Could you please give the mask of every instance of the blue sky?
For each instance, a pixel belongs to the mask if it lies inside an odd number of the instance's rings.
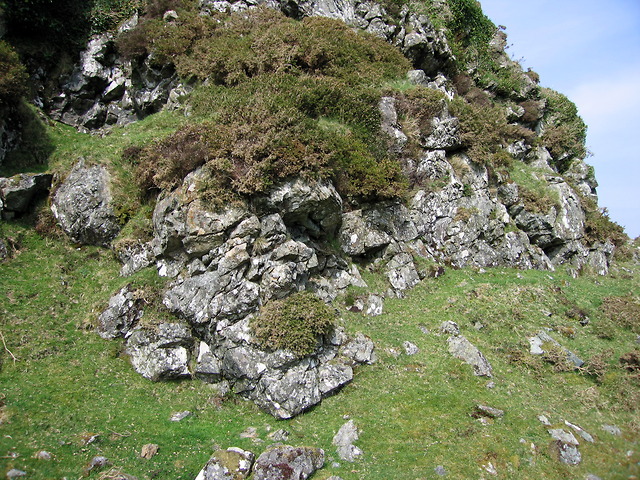
[[[612,219],[625,227],[627,233],[633,238],[640,236],[640,0],[530,0],[523,2],[512,0],[481,0],[483,11],[496,25],[506,25],[510,56],[540,74],[542,86],[553,88],[566,95],[578,106],[579,113],[588,125],[587,147],[593,154],[586,162],[595,166],[600,206],[607,208]]]

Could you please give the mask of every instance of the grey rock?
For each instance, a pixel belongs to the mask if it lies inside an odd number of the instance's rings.
[[[476,418],[481,417],[496,418],[500,418],[504,416],[505,412],[502,410],[492,407],[484,405],[475,405],[474,411],[472,415]]]
[[[37,452],[34,456],[36,459],[45,461],[49,461],[53,459],[53,457],[51,453],[44,450],[42,450]]]
[[[390,148],[391,152],[400,153],[408,140],[407,136],[403,133],[398,122],[397,113],[395,107],[395,99],[392,97],[382,97],[378,107],[381,114],[381,130],[390,137],[392,143]]]
[[[472,343],[467,340],[464,336],[460,335],[461,336],[453,336],[448,338],[449,351],[453,356],[462,360],[473,367],[474,373],[477,376],[481,376],[492,377],[492,368],[489,362],[484,356]]]
[[[136,298],[135,293],[129,284],[124,287],[109,300],[109,304],[106,310],[101,313],[98,318],[98,325],[97,330],[100,336],[105,339],[113,339],[119,336],[125,336],[135,325],[143,315],[143,311],[140,300]]]
[[[350,339],[341,347],[340,352],[341,355],[350,359],[355,363],[359,363],[372,364],[376,362],[377,358],[374,349],[374,343],[370,338],[359,332],[358,332],[355,337]]]
[[[580,427],[565,420],[564,422],[567,426],[571,428],[582,438],[586,441],[592,443],[594,443],[594,439],[590,434]]]
[[[6,475],[7,479],[11,480],[12,479],[23,477],[27,475],[27,472],[18,469],[12,468],[14,469],[9,470]]]
[[[253,477],[256,480],[304,480],[308,478],[318,469],[324,465],[324,452],[322,449],[307,447],[295,447],[287,445],[276,445],[268,449],[259,456],[255,463]]]
[[[219,358],[214,355],[209,345],[205,342],[200,342],[194,374],[194,376],[206,382],[215,383],[221,380],[222,376],[222,363]]]
[[[551,423],[548,418],[544,415],[540,415],[539,414],[538,419],[543,425],[547,426],[551,426]]]
[[[4,178],[0,177],[0,212],[6,217],[27,212],[32,204],[33,200],[47,194],[51,186],[53,176],[50,174],[19,174],[9,178]]]
[[[190,353],[193,346],[193,338],[189,329],[185,325],[177,323],[163,323],[152,329],[136,327],[126,341],[126,349],[131,358],[132,365],[136,371],[145,377],[153,381],[174,378],[185,377],[190,375],[189,367]]]
[[[364,306],[364,311],[365,315],[370,316],[378,316],[382,314],[384,305],[384,301],[383,298],[377,295],[369,295],[366,300],[366,304]]]
[[[611,434],[612,435],[617,436],[621,436],[622,433],[619,427],[615,426],[616,425],[603,424],[601,427],[604,431]]]
[[[118,247],[115,252],[122,265],[120,272],[120,276],[129,276],[155,263],[155,256],[153,252],[153,246],[148,242],[145,243],[135,242],[124,245]]]
[[[577,446],[579,445],[579,443],[573,434],[562,429],[550,429],[548,431],[552,438],[566,444]]]
[[[602,480],[599,476],[592,474],[588,474],[585,478],[585,480]]]
[[[192,412],[188,411],[183,411],[179,412],[173,413],[169,420],[173,422],[179,422],[188,417],[192,415]]]
[[[450,321],[446,321],[441,324],[440,329],[441,332],[447,334],[451,335],[456,336],[460,335],[460,331],[458,326],[456,322]]]
[[[403,342],[403,347],[405,351],[406,354],[410,356],[415,355],[419,352],[419,348],[414,344],[408,341],[404,341],[406,342]]]
[[[273,441],[276,442],[285,442],[289,439],[290,434],[287,430],[281,429],[275,431],[268,434],[268,438]]]
[[[573,466],[577,465],[581,463],[582,458],[577,446],[562,442],[558,440],[557,445],[560,462]]]
[[[279,213],[286,225],[302,228],[312,237],[324,237],[333,235],[341,223],[342,199],[330,182],[320,181],[307,181],[300,178],[296,178],[280,184],[273,188],[267,196],[259,197],[254,200],[254,207],[263,214]]]
[[[393,288],[400,291],[403,291],[411,288],[418,284],[420,280],[418,273],[412,258],[408,253],[401,253],[395,256],[386,264],[386,275]]]
[[[61,227],[74,242],[97,245],[108,246],[121,229],[116,216],[111,201],[110,184],[110,177],[105,167],[101,166],[85,166],[84,161],[80,161],[74,167],[68,176],[58,189],[53,198],[51,209]]]
[[[333,438],[332,442],[337,448],[337,454],[343,461],[354,462],[359,457],[363,455],[363,453],[361,449],[352,444],[359,439],[359,432],[353,420],[350,420],[342,426]]]
[[[102,456],[94,456],[89,463],[85,470],[86,472],[90,472],[102,469],[111,464],[111,463],[106,457]]]
[[[411,83],[415,85],[424,86],[428,86],[429,80],[426,74],[423,70],[411,70],[407,72],[407,80]]]
[[[195,480],[240,480],[248,478],[255,458],[254,453],[235,447],[215,452],[197,476]]]
[[[437,465],[434,470],[437,476],[446,476],[448,473],[445,468],[441,465]]]
[[[563,351],[566,355],[568,361],[578,368],[584,364],[584,361],[582,360],[573,353],[563,347],[545,331],[540,331],[538,334],[528,339],[530,344],[530,353],[534,355],[540,355],[547,353],[548,347],[547,350],[544,349],[546,345],[550,345]]]

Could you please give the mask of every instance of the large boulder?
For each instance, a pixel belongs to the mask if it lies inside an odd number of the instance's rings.
[[[86,165],[84,161],[80,161],[74,167],[68,176],[57,190],[53,198],[51,209],[61,227],[74,242],[95,245],[108,246],[117,235],[121,227],[115,214],[110,187],[110,175],[104,166],[96,165],[92,166]]]

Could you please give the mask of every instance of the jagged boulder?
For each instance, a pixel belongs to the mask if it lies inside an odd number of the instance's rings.
[[[98,325],[97,330],[100,336],[105,339],[113,339],[119,336],[125,336],[140,319],[143,315],[142,302],[140,298],[136,298],[135,291],[128,285],[124,287],[110,299],[108,307],[98,316]]]
[[[84,161],[80,161],[74,167],[68,176],[58,188],[53,198],[51,209],[61,227],[74,242],[86,244],[108,246],[120,231],[120,226],[113,207],[110,186],[110,175],[104,166],[96,165],[92,166],[86,165]]]
[[[189,363],[194,340],[190,330],[187,326],[179,323],[163,323],[156,326],[144,327],[136,327],[128,338],[126,344],[126,351],[130,355],[132,364],[135,370],[149,380],[156,381],[163,379],[170,379],[190,376]]]

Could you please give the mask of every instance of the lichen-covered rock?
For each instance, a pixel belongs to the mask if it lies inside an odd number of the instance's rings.
[[[190,375],[189,367],[190,353],[193,347],[193,338],[190,330],[187,326],[177,323],[163,323],[154,327],[148,328],[137,327],[128,338],[126,351],[130,355],[132,364],[135,370],[149,380],[156,381],[163,379],[186,377]]]
[[[449,337],[447,341],[449,351],[453,356],[462,360],[473,367],[474,375],[481,376],[492,377],[492,367],[484,355],[468,340],[463,335]]]
[[[219,450],[215,452],[197,476],[195,480],[242,480],[248,478],[255,458],[253,453],[236,447],[232,447],[225,450]]]
[[[324,451],[321,449],[309,447],[295,447],[287,445],[277,445],[269,448],[259,456],[255,463],[253,477],[256,480],[304,480],[308,478],[317,470],[323,467],[325,458]]]
[[[128,285],[121,289],[118,293],[111,297],[107,309],[100,314],[98,318],[98,325],[97,330],[100,336],[105,339],[113,339],[119,336],[125,336],[135,325],[142,316],[143,312],[140,299],[136,298],[135,291]]]
[[[350,420],[342,426],[333,438],[332,442],[336,447],[338,456],[343,460],[349,462],[354,462],[359,457],[363,455],[362,450],[354,445],[352,444],[359,439],[359,432],[353,420]]]
[[[110,186],[110,177],[106,168],[98,165],[92,166],[85,165],[84,161],[80,161],[74,167],[68,176],[57,190],[53,198],[51,209],[61,227],[74,242],[86,244],[108,246],[120,231],[120,226],[113,207]]]

